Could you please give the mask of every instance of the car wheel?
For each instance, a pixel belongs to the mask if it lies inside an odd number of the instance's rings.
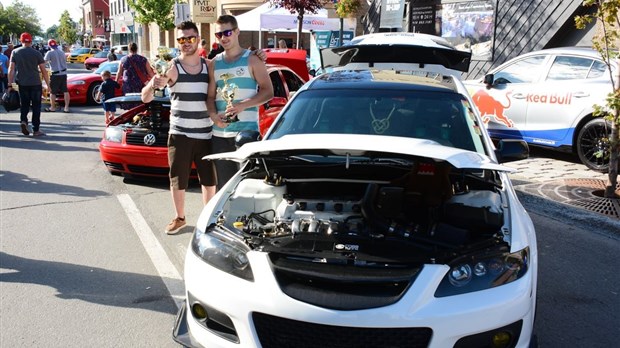
[[[601,117],[597,117],[586,123],[580,131],[577,140],[577,153],[581,162],[591,169],[598,172],[604,173],[608,172],[609,167],[610,149],[610,141],[611,125]]]
[[[101,87],[101,82],[93,82],[89,87],[87,94],[87,103],[92,105],[93,104],[100,104],[101,102],[96,99],[97,94],[99,91]]]

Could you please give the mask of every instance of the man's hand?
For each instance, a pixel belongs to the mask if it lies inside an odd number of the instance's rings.
[[[264,62],[266,62],[267,58],[266,52],[261,49],[257,49],[253,51],[254,54]]]
[[[169,78],[164,75],[162,75],[156,74],[153,78],[152,87],[155,89],[163,89],[168,81]]]

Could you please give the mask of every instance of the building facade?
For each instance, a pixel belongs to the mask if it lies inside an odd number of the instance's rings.
[[[87,47],[91,47],[96,45],[96,41],[92,40],[97,38],[102,39],[109,40],[111,29],[109,19],[109,10],[108,1],[104,0],[82,0],[83,20],[82,29],[81,31],[83,36],[82,40],[82,44]]]

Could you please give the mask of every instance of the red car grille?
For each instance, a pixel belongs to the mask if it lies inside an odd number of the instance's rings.
[[[126,144],[131,145],[139,146],[160,147],[167,147],[167,143],[168,135],[167,133],[162,134],[150,133],[155,135],[155,142],[151,145],[145,144],[145,137],[149,133],[141,132],[131,132],[126,135]]]

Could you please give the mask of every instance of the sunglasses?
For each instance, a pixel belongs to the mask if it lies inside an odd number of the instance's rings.
[[[233,33],[236,28],[232,29],[226,30],[223,31],[214,33],[214,34],[217,39],[220,39],[225,36],[228,37],[230,37]]]
[[[176,39],[179,44],[192,43],[192,44],[196,42],[197,41],[197,37],[195,36],[191,36],[187,37],[180,37]]]

